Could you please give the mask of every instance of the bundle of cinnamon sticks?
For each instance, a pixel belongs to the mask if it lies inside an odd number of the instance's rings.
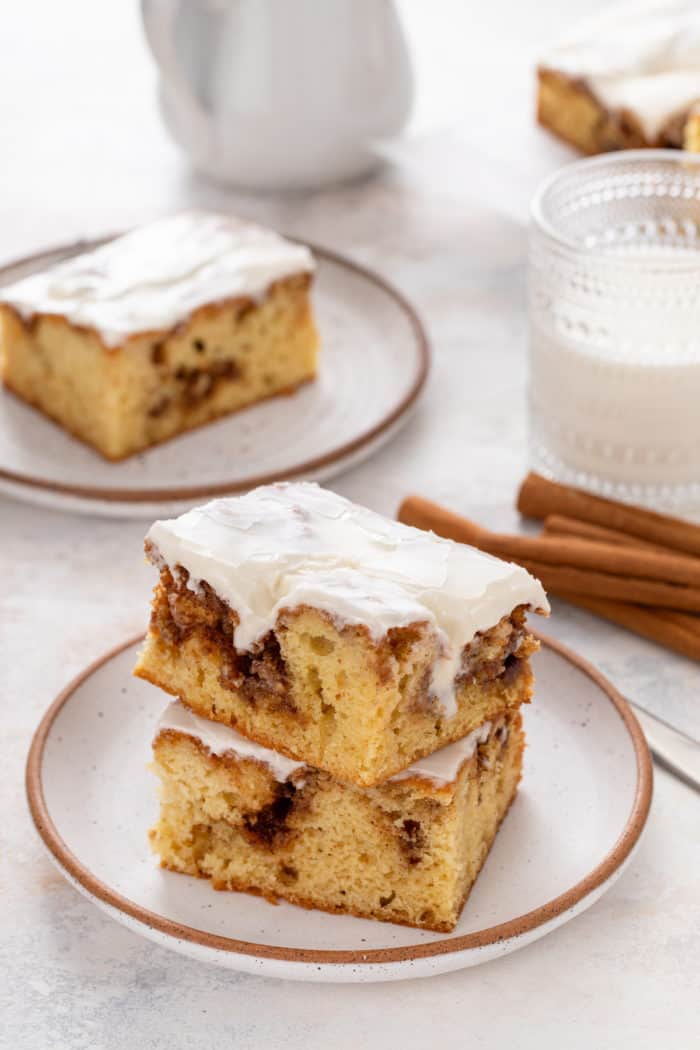
[[[403,522],[473,546],[526,567],[553,594],[691,658],[700,660],[700,526],[691,523],[593,495],[529,473],[519,490],[517,506],[522,515],[543,521],[543,531],[537,536],[497,534],[418,496],[409,496],[400,507],[398,517]]]

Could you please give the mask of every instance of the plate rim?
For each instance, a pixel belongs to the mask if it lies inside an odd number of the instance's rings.
[[[343,460],[374,442],[410,411],[424,388],[430,370],[432,354],[427,330],[416,309],[405,295],[392,283],[374,270],[341,253],[293,235],[283,234],[286,238],[309,248],[313,255],[361,276],[382,290],[394,303],[408,320],[418,354],[416,375],[408,391],[377,423],[337,448],[306,461],[287,470],[258,475],[246,480],[196,486],[137,489],[127,487],[120,489],[94,485],[73,484],[16,472],[0,465],[0,479],[29,488],[96,501],[134,504],[196,499],[230,495],[276,481],[295,479]],[[127,231],[92,237],[46,248],[0,265],[0,283],[9,270],[36,262],[56,254],[90,250],[105,244]],[[188,437],[186,432],[173,437]],[[254,402],[243,409],[256,407]]]
[[[205,948],[257,958],[299,963],[370,965],[404,962],[483,948],[515,939],[548,923],[575,907],[593,892],[602,886],[622,867],[634,848],[645,826],[651,803],[653,787],[653,765],[645,736],[630,706],[611,682],[587,660],[563,643],[537,631],[532,631],[542,644],[589,677],[613,705],[631,739],[636,763],[636,782],[633,803],[623,828],[613,846],[598,864],[572,887],[533,910],[494,926],[457,937],[448,935],[434,941],[391,948],[365,949],[314,949],[283,947],[247,941],[208,932],[176,922],[126,898],[95,876],[72,852],[61,837],[51,817],[43,790],[42,767],[46,742],[57,716],[79,687],[103,666],[145,637],[142,631],[111,648],[76,675],[51,703],[34,733],[26,762],[25,785],[30,814],[41,839],[59,866],[90,896],[137,921],[170,937]]]

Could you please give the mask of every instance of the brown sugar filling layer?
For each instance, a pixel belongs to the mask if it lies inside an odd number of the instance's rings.
[[[525,626],[526,609],[520,605],[491,628],[481,632],[464,648],[456,686],[457,712],[449,717],[430,688],[432,671],[439,654],[439,641],[426,623],[394,628],[377,644],[364,626],[338,625],[326,613],[305,607],[282,611],[275,626],[250,652],[237,651],[233,639],[239,616],[204,582],[190,590],[187,571],[163,569],[154,597],[149,634],[135,673],[177,696],[196,713],[224,723],[267,746],[321,768],[344,780],[372,786],[507,710],[531,699],[532,679],[529,658],[539,645]]]
[[[294,710],[287,670],[276,633],[271,630],[249,653],[235,649],[233,639],[239,616],[203,581],[196,594],[187,586],[188,572],[178,567],[175,578],[169,569],[164,570],[154,599],[151,625],[168,645],[179,646],[192,633],[199,632],[219,650],[223,657],[220,674],[221,685],[238,690],[252,704],[262,695]],[[536,651],[538,644],[526,628],[526,608],[520,605],[491,628],[478,633],[463,651],[460,672],[456,682],[485,683],[504,676],[515,677],[522,661]],[[397,654],[403,646],[414,641],[411,627],[390,630],[392,651]],[[415,697],[416,703],[431,704],[428,676],[421,684],[423,695]]]
[[[180,365],[174,373],[173,378],[176,385],[175,391],[169,395],[158,395],[157,399],[148,411],[149,418],[158,418],[174,406],[184,410],[208,397],[213,397],[221,384],[240,379],[243,374],[242,366],[232,358],[212,362],[209,366],[189,368]],[[200,339],[194,343],[203,343]]]

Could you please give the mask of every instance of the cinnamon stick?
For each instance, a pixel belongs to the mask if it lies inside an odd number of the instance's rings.
[[[639,538],[630,534],[561,515],[556,514],[547,516],[544,520],[543,535],[552,536],[574,536],[612,545],[632,547],[655,551],[659,553],[670,553],[671,549]]]
[[[694,660],[700,660],[700,618],[663,609],[643,607],[637,605],[569,593],[561,592],[558,596],[574,605],[590,612]]]
[[[600,543],[575,536],[529,536],[497,534],[484,529],[475,523],[420,497],[410,495],[401,505],[398,516],[401,521],[477,547],[490,553],[523,564],[538,564],[537,576],[543,574],[546,568],[551,578],[554,570],[558,580],[563,572],[571,574],[571,584],[561,583],[576,593],[592,593],[624,600],[700,610],[700,560],[669,552]],[[606,581],[597,581],[597,576],[606,576]]]
[[[546,590],[556,594],[572,593],[593,598],[602,598],[654,607],[659,607],[700,613],[700,587],[683,587],[652,580],[645,580],[584,570],[564,565],[557,566],[534,560],[515,557],[510,559],[515,561],[540,580]],[[479,549],[487,550],[486,546],[479,545]],[[487,553],[496,553],[493,549]]]
[[[434,531],[440,535],[476,546],[485,551],[514,560],[539,577],[547,590],[569,602],[695,660],[700,660],[700,617],[692,615],[692,611],[700,611],[700,588],[681,586],[663,581],[630,577],[518,556],[524,550],[551,551],[553,538],[561,556],[563,541],[550,537],[506,536],[489,532],[474,523],[422,498],[413,496],[406,499],[399,509],[398,518],[405,523]],[[582,543],[598,557],[602,547],[610,558],[610,547],[617,556],[625,552],[622,547],[577,537],[579,548]],[[673,554],[675,561],[687,562],[693,559]],[[634,554],[657,554],[640,547]],[[672,601],[672,608],[664,607],[666,601]],[[520,541],[527,541],[526,549]]]
[[[696,556],[700,556],[700,526],[673,517],[660,514],[638,507],[602,498],[581,490],[553,482],[535,473],[530,473],[522,484],[518,497],[517,507],[524,516],[540,519],[556,514],[623,532],[651,542]]]

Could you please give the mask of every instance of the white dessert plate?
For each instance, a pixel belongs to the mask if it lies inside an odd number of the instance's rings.
[[[0,492],[54,508],[106,516],[143,517],[175,515],[205,499],[246,490],[257,485],[291,477],[322,481],[368,457],[403,426],[424,384],[429,366],[428,338],[414,309],[391,285],[367,269],[327,250],[310,244],[318,264],[312,297],[322,340],[318,378],[290,395],[270,399],[115,464],[106,460],[5,390],[0,395]],[[53,249],[0,268],[0,286],[110,239],[106,238]]]
[[[652,765],[644,737],[629,707],[604,677],[561,644],[546,639],[537,660],[537,696],[525,715],[528,743],[522,785],[453,934],[443,934],[304,909],[243,894],[214,891],[208,882],[161,870],[149,850],[147,832],[156,815],[156,780],[148,771],[149,745],[165,699],[151,685],[131,677],[139,639],[120,646],[86,669],[54,702],[35,733],[27,764],[28,797],[35,824],[54,861],[73,885],[115,919],[155,942],[200,960],[241,971],[297,980],[357,982],[413,978],[442,973],[488,961],[529,944],[585,910],[614,883],[630,859],[645,823],[652,794]]]

